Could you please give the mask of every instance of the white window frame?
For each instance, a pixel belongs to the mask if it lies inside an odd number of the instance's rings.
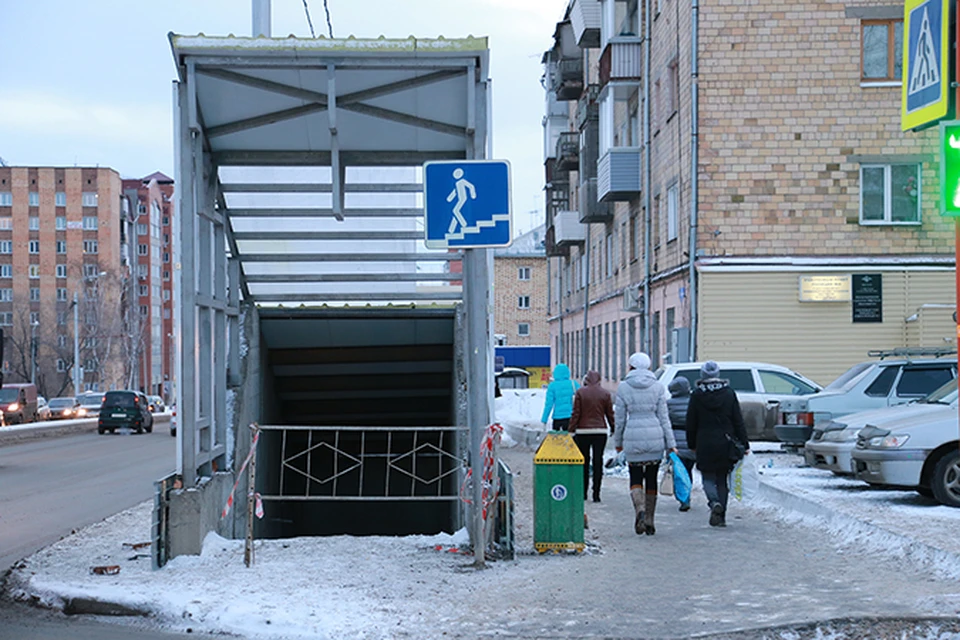
[[[57,288],[56,297],[57,301],[65,302],[68,298],[68,293],[66,288]]]
[[[55,206],[66,206],[67,203],[66,194],[65,192],[55,192]]]
[[[12,240],[0,240],[0,254],[12,254]]]
[[[0,302],[13,302],[13,288],[0,288]]]
[[[0,192],[0,206],[12,206],[13,202],[12,196],[12,192]]]
[[[28,206],[34,207],[38,207],[40,203],[39,192],[28,192]]]
[[[57,264],[55,268],[55,273],[57,278],[67,278],[67,265],[63,264]]]
[[[6,216],[2,216],[4,217],[0,217],[0,230],[12,230],[13,227],[12,222],[12,217]]]
[[[83,253],[88,254],[98,254],[98,240],[83,240]]]
[[[29,293],[29,298],[31,302],[40,302],[40,291],[39,287],[31,287]]]
[[[40,279],[40,265],[34,264],[29,264],[28,267],[28,277],[31,279]]]
[[[28,221],[28,230],[33,231],[38,231],[40,227],[40,220],[38,216],[29,216]]]
[[[889,163],[863,163],[860,168],[859,211],[859,224],[865,226],[917,226],[922,224],[922,189],[921,164],[912,162],[893,162]],[[892,170],[893,166],[914,166],[916,173],[915,185],[916,211],[916,219],[908,221],[892,221],[892,197],[893,189],[897,187],[892,184]],[[864,170],[882,168],[884,172],[884,211],[882,220],[864,219]]]
[[[12,278],[12,264],[4,264],[0,266],[0,278]]]
[[[149,245],[141,243],[138,246],[138,256],[145,256],[149,255]]]
[[[84,264],[84,277],[89,278],[98,277],[100,270],[98,264]]]
[[[29,240],[28,243],[28,254],[39,254],[40,250],[40,244],[39,240]]]
[[[95,192],[83,192],[82,195],[81,203],[83,207],[94,207],[98,206],[98,194]]]
[[[530,336],[530,323],[518,323],[517,328],[517,332],[518,336],[525,337]]]
[[[82,226],[83,230],[98,230],[99,226],[98,217],[96,216],[83,216],[82,221]]]
[[[67,229],[67,223],[66,216],[56,216],[55,223],[55,230],[59,231]]]
[[[527,266],[523,266],[518,268],[518,280],[523,281],[527,281],[531,280],[531,276],[532,272],[531,267]]]
[[[13,322],[13,312],[2,312],[0,315],[0,326],[12,326]],[[4,365],[4,371],[10,370]],[[3,363],[6,365],[6,362]]]
[[[57,371],[60,372],[65,372],[67,368],[66,363],[63,359],[59,358],[58,358],[56,362]]]
[[[518,298],[518,302],[517,309],[530,309],[530,295],[519,295]]]
[[[56,254],[63,255],[67,253],[67,245],[66,241],[60,240],[56,240]]]
[[[679,187],[678,183],[673,183],[667,190],[667,211],[666,220],[667,242],[677,239],[678,235],[679,222],[678,218],[679,198]]]

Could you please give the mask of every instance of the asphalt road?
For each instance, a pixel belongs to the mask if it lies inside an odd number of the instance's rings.
[[[124,433],[99,435],[95,432],[54,438],[47,438],[0,447],[0,575],[16,561],[58,540],[71,532],[151,498],[153,494],[153,482],[175,470],[175,438],[170,437],[166,423],[158,423],[151,434]]]

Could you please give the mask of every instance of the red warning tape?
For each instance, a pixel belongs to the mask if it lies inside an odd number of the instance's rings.
[[[243,477],[243,473],[253,456],[259,438],[260,432],[258,428],[254,433],[250,449],[246,458],[237,474],[237,478],[221,514],[221,519],[225,517],[229,512],[234,502],[234,495],[241,478]],[[259,493],[255,493],[256,505],[256,515],[259,519],[263,517],[263,508]]]
[[[482,485],[481,497],[482,507],[482,519],[486,519],[489,506],[495,502],[499,493],[499,479],[495,467],[495,451],[499,446],[503,429],[497,422],[487,428],[481,443],[482,471],[481,479]],[[466,489],[471,485],[473,468],[467,470],[467,472],[460,490],[460,499],[467,504],[472,504],[472,500],[469,496],[473,494]]]

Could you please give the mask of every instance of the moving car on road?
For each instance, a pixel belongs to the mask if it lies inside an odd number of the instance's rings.
[[[50,400],[48,405],[50,409],[50,420],[69,419],[73,419],[78,417],[78,411],[81,406],[75,397],[58,397]]]
[[[148,396],[150,411],[153,413],[163,413],[166,409],[163,400],[160,396],[152,395]]]
[[[37,400],[37,419],[40,421],[47,421],[51,419],[51,412],[49,408],[47,400],[42,396],[38,395]]]
[[[135,391],[126,390],[122,391],[110,391],[105,394],[98,420],[98,433],[102,434],[107,431],[114,432],[119,428],[127,428],[135,430],[137,434],[145,432],[150,433],[153,428],[153,417],[149,409],[149,402],[145,394]]]
[[[791,447],[800,448],[811,438],[815,425],[856,412],[907,403],[921,399],[957,376],[957,358],[953,349],[899,348],[894,350],[868,352],[868,356],[879,359],[856,364],[819,393],[784,404],[782,408],[782,423],[775,428],[777,439]]]
[[[89,392],[76,397],[81,406],[77,417],[96,417],[99,415],[105,394],[96,392]]]
[[[730,385],[737,393],[744,419],[749,440],[777,441],[773,430],[780,420],[780,407],[785,402],[794,401],[820,391],[822,387],[798,373],[780,365],[758,362],[720,361],[719,378],[728,380]],[[669,364],[659,368],[655,373],[659,381],[666,387],[677,377],[686,377],[693,389],[700,376],[701,362]]]
[[[807,464],[815,468],[829,470],[839,475],[849,475],[853,473],[852,462],[852,455],[860,430],[868,424],[886,428],[917,416],[931,413],[951,404],[957,397],[957,380],[952,380],[924,398],[916,402],[860,412],[829,420],[815,425],[812,438],[805,443],[803,451]]]
[[[958,396],[954,392],[952,401],[934,411],[917,415],[905,420],[883,425],[868,424],[860,431],[852,457],[855,477],[871,484],[914,489],[922,495],[934,498],[944,505],[960,507],[960,442],[958,438]]]
[[[38,419],[37,390],[35,385],[31,383],[4,384],[0,391],[0,409],[4,416],[5,424],[21,424],[27,422],[34,422]]]

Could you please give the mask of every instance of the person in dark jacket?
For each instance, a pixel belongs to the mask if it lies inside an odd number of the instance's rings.
[[[584,380],[584,385],[576,392],[568,431],[574,434],[574,439],[584,458],[583,472],[584,480],[584,500],[586,500],[592,457],[593,483],[592,502],[601,502],[600,493],[603,475],[603,452],[606,445],[608,430],[613,428],[615,421],[612,399],[610,393],[599,384],[601,379],[600,373],[596,371],[589,371]]]
[[[745,452],[749,454],[749,443],[737,396],[727,380],[718,378],[720,368],[715,361],[706,361],[701,368],[701,376],[690,398],[686,420],[686,431],[688,447],[696,454],[696,463],[702,475],[703,486],[711,511],[709,521],[710,526],[724,527],[727,504],[729,494],[728,477],[735,464],[730,455],[731,439],[743,445]]]
[[[667,401],[668,413],[673,430],[679,456],[692,482],[695,456],[688,446],[686,432],[686,419],[690,395],[690,384],[686,377],[678,376],[667,386],[671,396]],[[689,500],[681,504],[679,509],[682,513],[690,510],[690,504]]]

